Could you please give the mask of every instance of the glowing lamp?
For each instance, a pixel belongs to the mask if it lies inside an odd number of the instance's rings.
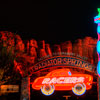
[[[98,10],[98,14],[95,18],[94,16],[94,22],[98,24],[99,22],[100,24],[100,8],[96,9]]]
[[[98,24],[99,22],[100,24],[100,15],[95,17],[94,18],[94,22]]]
[[[99,53],[100,55],[100,39],[97,43],[97,53]]]
[[[98,61],[97,70],[98,75],[100,76],[100,61]]]
[[[100,21],[97,27],[97,31],[99,35],[100,34]]]
[[[100,23],[100,15],[95,17],[94,18],[94,22],[96,23]]]
[[[99,12],[98,15],[100,15],[100,8],[97,8],[98,12]]]

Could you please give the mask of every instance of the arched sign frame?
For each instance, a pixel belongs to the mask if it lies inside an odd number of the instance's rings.
[[[83,60],[83,59],[71,56],[65,56],[61,55],[63,56],[56,56],[50,57],[40,61],[30,68],[29,69],[28,73],[30,77],[33,73],[39,72],[40,70],[49,69],[47,68],[58,67],[56,66],[60,67],[58,66],[62,67],[66,67],[67,69],[67,67],[78,68],[85,70],[89,72],[91,72],[95,74],[97,74],[96,71],[95,67],[96,69],[96,67],[90,63],[86,61]]]

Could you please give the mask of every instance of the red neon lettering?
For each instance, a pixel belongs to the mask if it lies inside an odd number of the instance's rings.
[[[77,81],[76,82],[77,78],[78,77],[71,77],[69,81],[69,83],[76,83]]]
[[[61,77],[57,79],[57,83],[63,83],[64,81],[64,77]]]
[[[60,58],[57,59],[57,64],[61,64],[62,63],[62,59]]]
[[[57,84],[68,83],[75,83],[84,82],[84,77],[61,77],[57,78],[56,77],[52,78],[51,79],[49,78],[44,78],[43,82],[41,83],[44,84],[52,84],[53,83],[54,84],[59,83]]]
[[[77,81],[78,82],[84,82],[84,77],[79,77]]]
[[[57,79],[56,78],[52,78],[50,82],[49,83],[49,84],[54,83],[55,84]]]
[[[49,84],[50,78],[45,78],[42,83],[43,84]]]
[[[70,77],[65,77],[64,82],[65,83],[69,83]]]

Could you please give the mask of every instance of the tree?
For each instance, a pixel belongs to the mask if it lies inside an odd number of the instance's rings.
[[[12,54],[11,49],[8,53],[7,48],[8,47],[4,47],[1,43],[0,48],[0,86],[6,84],[16,84],[18,80],[19,82],[20,78],[21,78],[19,73],[15,73],[14,64],[15,55]]]

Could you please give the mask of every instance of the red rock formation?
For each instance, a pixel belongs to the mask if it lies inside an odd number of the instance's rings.
[[[14,47],[15,43],[14,38],[14,34],[10,32],[5,31],[1,31],[0,34],[1,38],[1,42],[4,48],[5,46],[7,48],[7,52],[10,52],[14,54]]]
[[[89,59],[89,42],[91,39],[91,37],[85,37],[83,40],[83,48],[82,46],[83,51],[82,49],[83,55],[84,57],[88,57]]]
[[[77,39],[73,45],[73,53],[77,54],[75,55],[80,55],[82,58],[82,41],[83,40],[79,39],[78,40]]]
[[[27,44],[28,47],[26,48],[29,48],[29,54],[32,56],[37,57],[37,54],[36,49],[38,48],[37,41],[33,39],[31,41],[30,39],[29,47]]]
[[[49,44],[44,45],[47,46],[45,48],[47,55],[48,55],[52,56],[52,52]]]
[[[47,56],[47,54],[45,50],[45,41],[43,40],[44,41],[39,41],[38,47],[39,45],[38,52],[40,54],[38,54],[40,58]]]
[[[24,43],[19,35],[13,34],[12,32],[2,31],[0,33],[0,44],[4,45],[3,46],[3,47],[7,47],[7,50],[8,52],[11,51],[13,55],[15,51],[16,53],[17,51],[17,56],[15,57],[20,57],[20,58],[22,57],[25,63],[28,67],[32,65],[34,65],[35,62],[38,58],[47,57],[47,55],[54,56],[53,54],[56,53],[56,55],[60,55],[63,53],[61,52],[72,53],[76,53],[74,54],[79,55],[83,57],[87,57],[89,62],[92,64],[97,64],[97,61],[98,57],[97,59],[96,47],[97,39],[94,39],[90,37],[86,37],[83,39],[77,39],[72,45],[71,41],[67,41],[63,43],[59,44],[61,45],[55,44],[55,45],[50,47],[50,45],[49,44],[45,44],[45,43],[44,39],[43,41],[38,41],[38,44],[37,41],[33,39],[29,40],[28,39],[26,44],[24,44]],[[25,67],[24,65],[23,67]]]
[[[20,52],[24,52],[25,48],[24,49],[24,44],[20,36],[18,35],[15,36],[16,40],[16,50]]]
[[[29,54],[29,42],[28,40],[26,44],[27,50],[27,54]]]
[[[7,37],[5,32],[1,31],[0,33],[1,39],[1,41],[4,47],[8,46],[7,45]]]
[[[61,44],[61,51],[64,52],[68,53],[72,53],[72,45],[71,41],[67,41]]]
[[[93,64],[94,63],[93,56],[94,50],[96,46],[96,45],[93,38],[91,38],[89,42],[89,43],[88,56],[90,60],[90,63]]]
[[[55,44],[53,47],[54,53],[58,55],[61,55],[61,49],[60,45]]]

